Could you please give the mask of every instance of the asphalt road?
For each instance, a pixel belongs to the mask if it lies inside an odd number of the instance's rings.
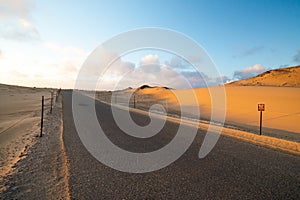
[[[198,130],[197,136],[188,150],[176,161],[170,165],[157,171],[139,174],[121,172],[108,167],[97,160],[89,153],[82,143],[75,128],[72,112],[72,91],[63,91],[63,119],[64,127],[63,138],[69,162],[69,186],[72,199],[300,199],[300,157],[283,152],[231,138],[222,136],[213,150],[203,159],[198,158],[199,150],[206,132],[202,130]],[[179,125],[168,121],[160,133],[150,138],[140,139],[128,136],[118,128],[113,119],[110,106],[96,101],[95,106],[99,123],[103,129],[109,132],[107,136],[114,143],[124,149],[134,152],[146,152],[158,149],[169,143],[172,139]],[[131,113],[132,118],[139,124],[144,125],[149,122],[149,117],[136,113]]]

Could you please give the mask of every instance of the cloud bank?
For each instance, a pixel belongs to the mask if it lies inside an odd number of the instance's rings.
[[[247,67],[241,70],[237,71],[234,72],[233,78],[236,79],[246,79],[257,75],[266,71],[268,71],[260,64],[255,64],[255,65]]]
[[[119,89],[123,89],[128,87],[132,87],[134,88],[144,84],[165,86],[176,89],[194,88],[201,87],[205,87],[213,85],[218,85],[221,83],[225,83],[229,79],[226,77],[210,77],[203,72],[199,72],[191,66],[187,69],[187,64],[184,60],[179,57],[173,57],[169,60],[161,63],[158,54],[148,54],[142,57],[141,56],[139,63],[136,65],[132,63],[123,61],[120,57],[116,62],[112,64],[106,72],[100,79],[97,89],[102,90],[107,89],[112,90]]]

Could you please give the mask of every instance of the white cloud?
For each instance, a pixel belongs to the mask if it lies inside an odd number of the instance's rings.
[[[201,63],[201,58],[198,56],[189,56],[187,59],[188,62],[193,63]]]
[[[160,64],[158,55],[154,54],[155,55],[150,54],[141,58],[139,65],[135,67],[133,63],[123,61],[119,57],[118,61],[112,64],[107,72],[103,76],[99,85],[98,89],[110,89],[108,90],[123,89],[129,87],[138,87],[143,84],[156,85],[166,86],[174,88],[180,87],[184,85],[184,76],[169,67],[165,64]]]
[[[25,19],[21,19],[23,18],[19,19],[19,23],[22,27],[27,28],[32,28],[32,24],[28,21]]]
[[[0,18],[11,17],[13,16],[26,17],[30,16],[30,14],[32,10],[34,7],[34,1],[32,0],[1,0],[0,3]]]
[[[158,64],[160,63],[158,57],[158,55],[156,54],[151,55],[153,54],[151,54],[149,54],[141,58],[140,65],[147,65]]]
[[[105,73],[106,76],[112,77],[117,76],[121,76],[134,70],[135,66],[133,63],[129,62],[121,61],[123,60],[119,59],[110,65]]]
[[[165,86],[173,88],[180,88],[189,87],[187,83],[186,77],[172,69],[166,65],[162,64],[164,65],[156,64],[158,65],[143,65],[138,67],[133,71],[132,72],[125,75],[121,80],[118,87],[116,88],[120,89],[128,87],[136,87],[140,86],[144,84],[155,85]]]
[[[16,77],[17,78],[27,78],[28,76],[28,75],[16,70],[11,70],[10,72],[12,76]]]
[[[72,46],[66,46],[56,43],[52,42],[48,42],[42,45],[46,49],[51,52],[47,55],[56,59],[46,61],[51,65],[52,69],[56,71],[58,76],[62,77],[62,81],[63,80],[65,79],[63,77],[67,76],[71,78],[75,79],[80,68],[84,62],[88,54],[82,49],[78,47]]]
[[[67,61],[63,63],[63,72],[70,73],[74,73],[78,71],[77,63],[71,61]]]
[[[34,7],[34,1],[26,0],[0,0],[0,18],[1,22],[0,27],[0,37],[10,40],[25,41],[33,41],[40,40],[40,36],[37,29],[31,21],[31,12]]]
[[[191,71],[180,71],[178,66],[181,62],[172,58],[164,64],[160,64],[158,55],[153,55],[149,54],[141,58],[140,65],[136,66],[137,67],[131,66],[125,69],[128,69],[123,71],[123,66],[125,62],[120,59],[117,64],[112,65],[110,69],[105,73],[98,85],[98,90],[108,90],[123,89],[129,87],[138,87],[144,84],[165,86],[176,89],[181,89],[195,87],[204,87],[214,85],[218,85],[225,82],[219,77],[210,77],[203,73],[199,73],[199,72],[195,70]],[[228,80],[226,76],[226,81]]]
[[[31,86],[43,86],[73,87],[79,72],[83,63],[89,65],[88,69],[80,79],[83,83],[83,87],[87,88],[94,87],[90,83],[95,80],[101,80],[99,89],[122,89],[128,87],[138,87],[144,84],[165,86],[177,89],[193,87],[204,87],[208,85],[216,85],[219,79],[208,76],[195,70],[185,68],[183,72],[179,66],[178,68],[179,61],[172,58],[163,64],[161,63],[158,55],[146,55],[140,59],[139,65],[123,60],[116,54],[103,50],[101,59],[99,59],[99,53],[85,63],[88,53],[80,48],[72,46],[67,46],[53,42],[39,43],[35,48],[27,49],[27,44],[15,44],[15,47],[6,50],[5,58],[1,60],[1,64],[0,68],[1,72],[0,78],[9,84],[13,80],[21,84],[25,83]],[[108,66],[102,65],[113,60],[115,61]],[[101,74],[106,66],[108,68],[104,75]],[[19,55],[16,60],[15,55]],[[118,84],[117,88],[113,87]],[[172,63],[173,65],[167,64]]]
[[[241,72],[248,73],[256,72],[260,72],[264,70],[265,70],[263,66],[260,64],[256,64],[254,65],[241,70]]]
[[[182,58],[181,60],[178,56],[175,56],[171,58],[169,65],[175,68],[181,68],[183,64],[182,62]]]
[[[67,46],[51,42],[52,45],[48,45],[41,43],[29,46],[25,43],[12,43],[9,41],[4,41],[4,43],[11,43],[7,45],[5,51],[5,57],[0,59],[0,78],[2,82],[13,84],[33,86],[41,86],[50,87],[48,86],[71,87],[70,83],[74,83],[81,65],[85,60],[88,53],[79,47]],[[41,85],[43,83],[49,85]]]
[[[47,42],[43,45],[47,48],[58,54],[60,54],[64,56],[75,55],[79,56],[86,55],[86,52],[80,48],[72,46],[65,46],[55,43],[51,42]]]
[[[237,71],[234,72],[234,77],[232,78],[239,79],[246,79],[257,75],[266,71],[266,69],[260,64],[255,64],[255,65],[247,67],[241,70]]]

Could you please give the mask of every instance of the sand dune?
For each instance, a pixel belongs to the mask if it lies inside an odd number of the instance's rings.
[[[295,66],[293,67],[276,69],[274,70],[267,71],[257,76],[244,80],[237,81],[235,82],[229,83],[226,85],[235,86],[275,86],[296,87],[300,87],[300,66]]]
[[[226,111],[226,125],[255,133],[259,133],[259,114],[257,107],[257,103],[265,103],[266,109],[263,113],[263,134],[294,141],[300,142],[300,128],[299,124],[300,118],[300,106],[299,102],[300,96],[300,88],[294,87],[287,87],[241,86],[225,86],[226,96],[226,106],[215,109],[221,111]],[[115,92],[112,102],[118,104],[125,105],[124,97],[128,97],[133,92],[135,96],[135,104],[136,108],[147,110],[154,104],[161,104],[169,114],[181,115],[180,106],[184,106],[189,108],[188,113],[181,113],[188,117],[193,117],[195,111],[200,110],[201,115],[201,119],[209,121],[211,116],[211,99],[209,90],[217,90],[221,88],[217,87],[192,89],[186,90],[173,90],[162,87],[156,87],[140,89],[133,89]],[[99,100],[110,102],[111,98],[112,92],[98,92],[96,96]],[[133,94],[130,100],[130,106],[133,107]],[[195,94],[198,101],[198,104],[194,99],[193,94]]]
[[[5,175],[16,162],[24,156],[24,152],[28,146],[31,144],[34,137],[39,134],[40,128],[39,126],[41,113],[41,96],[44,95],[45,97],[45,114],[49,113],[50,89],[33,88],[14,86],[0,84],[0,100],[1,98],[0,110],[0,178]]]
[[[300,133],[300,127],[298,123],[300,120],[300,106],[299,102],[300,96],[300,88],[269,87],[262,87],[252,86],[247,88],[240,86],[233,87],[225,86],[226,94],[226,122],[232,124],[253,126],[256,131],[259,124],[259,113],[257,110],[257,103],[265,103],[266,107],[266,110],[263,114],[263,118],[264,126],[269,128]],[[187,90],[179,90],[170,91],[159,90],[161,91],[153,90],[153,96],[159,98],[166,98],[168,102],[176,103],[175,96],[184,96],[186,101],[180,102],[181,105],[194,106],[196,109],[197,105],[193,105],[191,101],[193,98],[192,93]],[[211,112],[211,97],[207,88],[193,89],[199,101],[199,106],[202,118],[209,119]],[[216,108],[220,110],[224,108]],[[171,95],[172,92],[175,95]]]

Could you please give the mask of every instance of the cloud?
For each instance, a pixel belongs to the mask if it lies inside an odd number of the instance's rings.
[[[151,64],[153,65],[143,65],[139,66],[133,71],[123,76],[117,87],[117,89],[122,89],[130,86],[131,87],[139,87],[139,86],[144,84],[155,85],[165,86],[173,88],[181,89],[182,88],[188,88],[189,86],[186,77],[172,69],[168,66],[164,64],[155,64],[157,65]]]
[[[47,48],[53,51],[58,54],[68,55],[69,54],[76,54],[81,55],[85,54],[84,50],[81,49],[81,48],[70,46],[65,46],[55,43],[49,42],[47,42],[43,45]]]
[[[188,60],[185,60],[182,58],[178,56],[174,56],[169,60],[171,61],[166,61],[165,64],[174,69],[189,71],[191,71],[195,70],[193,66],[192,65],[196,63],[200,63],[200,58],[195,56],[191,56],[186,59]]]
[[[0,51],[0,60],[3,56],[3,54],[1,50]]]
[[[141,58],[140,65],[145,65],[158,64],[160,63],[158,57],[158,55],[156,54],[151,55],[153,54],[151,54],[149,54]]]
[[[113,63],[102,77],[98,85],[98,89],[110,89],[108,90],[123,89],[129,87],[138,87],[143,84],[156,85],[166,86],[174,88],[182,87],[184,84],[184,76],[177,72],[166,64],[162,64],[160,63],[158,55],[154,54],[148,54],[140,59],[139,65],[135,66],[133,63],[124,61],[118,56],[118,60]]]
[[[38,31],[30,22],[25,19],[21,19],[17,20],[10,20],[10,22],[7,21],[0,25],[0,37],[4,38],[2,39],[21,41],[19,42],[30,41],[41,41],[40,36]]]
[[[244,49],[240,51],[240,53],[232,57],[235,57],[233,58],[240,57],[245,57],[256,54],[257,53],[261,52],[264,48],[263,46],[255,46],[253,47]]]
[[[74,73],[78,72],[78,66],[76,65],[78,65],[76,62],[72,61],[68,61],[70,60],[66,61],[63,63],[63,69],[62,71],[66,73]]]
[[[10,70],[10,74],[17,78],[27,78],[28,76],[28,75],[16,70],[12,70],[11,72]]]
[[[187,56],[187,61],[191,63],[201,63],[201,58],[198,56],[189,56],[188,58]]]
[[[30,16],[30,14],[35,5],[33,0],[1,0],[0,10],[1,12],[0,17],[2,18],[7,17],[18,16],[22,17],[26,17]]]
[[[221,85],[232,81],[232,79],[226,76],[210,77],[204,73],[202,72],[199,73],[198,71],[193,71],[189,72],[182,72],[182,73],[187,79],[193,88],[199,88],[212,86]]]
[[[177,68],[181,68],[183,64],[182,62],[182,58],[181,60],[178,56],[175,56],[171,58],[169,65],[172,67]]]
[[[298,53],[294,55],[293,61],[299,63],[300,63],[300,47],[297,52]]]
[[[146,80],[150,83],[157,83],[157,84],[173,88],[177,88],[179,89],[193,87],[203,87],[207,86],[207,82],[209,81],[209,77],[204,74],[205,73],[200,73],[191,67],[188,63],[183,61],[183,59],[177,56],[173,56],[169,61],[167,61],[163,64],[160,63],[158,55],[153,55],[149,54],[141,58],[140,67],[139,65],[136,72],[140,75],[138,76],[143,77],[139,80],[143,84],[147,84],[142,82]]]
[[[229,79],[227,78],[224,80],[224,77],[210,77],[202,72],[199,72],[194,69],[191,69],[183,71],[179,68],[181,61],[173,58],[163,64],[159,63],[159,58],[157,55],[153,55],[149,54],[141,58],[139,66],[134,66],[134,64],[122,61],[120,57],[117,63],[113,63],[101,79],[98,85],[98,90],[107,90],[123,89],[128,87],[132,87],[134,88],[144,84],[166,86],[171,88],[178,89],[204,87],[222,84]]]
[[[228,76],[219,76],[221,77],[217,77],[215,78],[216,84],[213,85],[218,85],[228,83],[233,81],[231,77],[230,79]]]
[[[52,63],[53,68],[55,68],[58,70],[58,74],[63,77],[66,76],[70,77],[75,78],[77,74],[85,60],[88,54],[82,49],[78,47],[72,46],[65,46],[60,44],[49,42],[45,43],[44,46],[45,48],[51,50],[49,51],[55,54],[53,55],[57,58],[55,63]]]
[[[257,75],[266,71],[266,69],[260,64],[255,64],[255,65],[248,67],[238,71],[235,71],[234,74],[233,78],[238,79],[246,79]]]
[[[117,60],[109,66],[108,70],[104,73],[107,75],[112,76],[120,76],[125,74],[135,69],[135,65],[134,63],[122,61],[123,60],[119,59]]]
[[[36,27],[30,22],[31,17],[31,13],[34,8],[34,1],[28,0],[1,0],[0,11],[0,17],[1,21],[0,30],[0,37],[8,40],[27,41],[36,41],[40,40],[40,36],[38,31]]]

